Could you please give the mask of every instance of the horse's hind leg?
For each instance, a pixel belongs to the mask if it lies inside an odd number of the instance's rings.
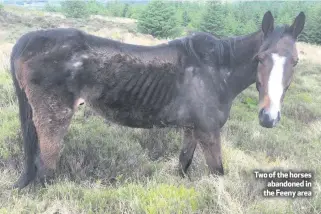
[[[198,140],[201,146],[208,166],[210,171],[212,174],[223,175],[224,173],[222,161],[221,147],[220,130],[217,130],[210,133],[208,133],[200,131],[195,131],[195,136]]]
[[[180,175],[184,177],[192,161],[195,149],[197,144],[197,140],[194,137],[193,129],[184,129],[184,135],[183,146],[179,157],[180,167]]]
[[[47,90],[43,90],[39,87],[33,87],[26,93],[31,104],[33,111],[33,119],[38,138],[39,146],[39,151],[36,158],[37,175],[41,182],[43,182],[48,179],[52,178],[54,171],[55,171],[60,152],[60,146],[66,134],[74,112],[74,100],[72,95],[63,87],[58,87]]]

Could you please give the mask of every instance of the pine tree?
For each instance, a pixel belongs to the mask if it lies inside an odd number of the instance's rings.
[[[85,0],[77,1],[71,1],[65,0],[60,2],[62,12],[66,17],[81,18],[85,18],[89,16],[89,11],[87,7],[87,2],[83,1]]]
[[[183,21],[182,25],[185,27],[188,25],[191,20],[191,19],[187,11],[185,10],[184,9],[183,16]]]
[[[238,30],[239,26],[237,22],[233,13],[231,12],[229,12],[226,17],[225,20],[225,28],[226,36],[232,36],[240,34],[238,32]]]
[[[153,36],[161,38],[167,38],[175,35],[177,28],[177,20],[175,16],[175,11],[171,5],[164,2],[160,0],[153,0],[149,2],[146,8],[142,13],[138,21],[138,30],[143,33],[151,34]]]
[[[208,2],[207,4],[207,8],[204,14],[203,15],[200,25],[200,30],[206,32],[212,33],[217,36],[222,37],[222,36],[226,36],[225,27],[225,12],[223,6],[220,2],[212,1],[214,2]]]
[[[125,3],[122,13],[122,17],[127,17],[129,9],[129,4],[127,3]]]
[[[306,37],[301,40],[306,41],[312,43],[321,44],[321,6],[318,7],[314,7],[312,10],[308,11],[310,12],[308,17],[307,18],[307,22],[304,29],[303,36]]]

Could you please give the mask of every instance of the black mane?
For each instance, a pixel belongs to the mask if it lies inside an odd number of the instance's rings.
[[[282,25],[280,26],[276,26],[272,32],[273,33],[269,34],[263,43],[261,47],[260,51],[264,51],[270,47],[275,45],[280,39],[286,35],[290,35],[289,34],[290,27],[287,25]]]

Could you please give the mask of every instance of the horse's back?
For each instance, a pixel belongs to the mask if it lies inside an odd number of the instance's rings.
[[[45,54],[58,48],[64,46],[68,45],[70,42],[70,51],[72,51],[72,46],[83,41],[84,36],[82,31],[76,29],[70,28],[59,28],[57,29],[52,29],[32,31],[25,34],[19,38],[13,48],[12,53],[12,59],[15,60],[19,58],[23,58],[25,62],[26,61],[36,56]]]

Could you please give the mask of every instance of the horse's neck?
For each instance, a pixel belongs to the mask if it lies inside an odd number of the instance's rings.
[[[230,95],[231,101],[239,94],[248,87],[255,82],[256,78],[257,68],[257,62],[253,61],[254,56],[258,53],[260,46],[262,42],[261,32],[257,32],[250,35],[241,37],[236,37],[233,42],[234,56],[233,65],[231,65],[231,70],[230,74],[227,78],[227,83],[231,93]]]

